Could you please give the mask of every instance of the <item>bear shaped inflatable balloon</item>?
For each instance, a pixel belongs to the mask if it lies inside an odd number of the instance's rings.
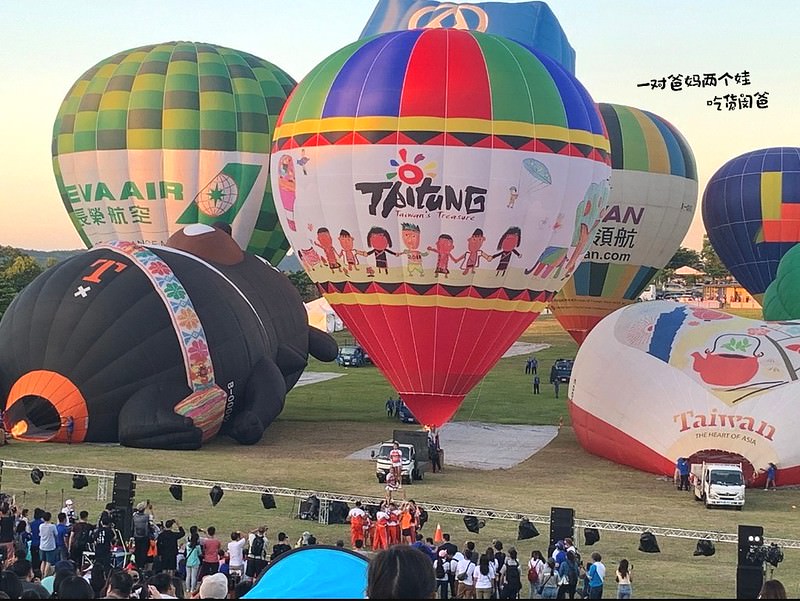
[[[308,353],[323,361],[334,361],[338,348],[331,336],[308,325],[306,310],[299,295],[287,277],[264,260],[242,251],[224,227],[195,224],[173,233],[166,246],[145,246],[119,240],[98,246],[48,269],[19,294],[0,321],[0,398],[6,430],[16,438],[42,441],[115,442],[134,447],[193,450],[220,432],[244,444],[255,444],[282,409],[287,392],[296,384],[306,366]]]

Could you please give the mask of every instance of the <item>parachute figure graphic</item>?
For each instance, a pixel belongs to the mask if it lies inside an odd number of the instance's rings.
[[[28,440],[66,442],[65,419],[74,418],[73,442],[116,442],[142,448],[195,449],[219,432],[245,444],[255,444],[282,409],[286,393],[295,385],[306,365],[308,353],[326,362],[336,359],[337,345],[329,335],[309,326],[303,302],[288,278],[260,258],[243,252],[226,231],[198,223],[172,234],[166,247],[144,246],[128,242],[111,242],[66,260],[42,273],[15,298],[0,322],[0,406],[4,407],[4,426],[14,436]]]
[[[309,248],[306,232],[324,230],[323,262],[306,271],[421,424],[440,426],[452,417],[467,394],[536,317],[564,281],[528,277],[524,272],[548,246],[569,248],[580,202],[605,184],[610,172],[607,140],[594,102],[578,81],[554,61],[498,36],[453,29],[419,29],[381,34],[347,46],[320,63],[297,87],[277,123],[271,162],[275,174],[283,163],[294,166],[306,154],[311,160],[307,174],[296,171],[293,205],[280,211],[280,220],[294,248]],[[509,211],[509,188],[520,185],[520,172],[544,186]],[[563,228],[539,227],[542,221],[556,222],[562,213]],[[276,198],[281,193],[278,180],[272,178]]]

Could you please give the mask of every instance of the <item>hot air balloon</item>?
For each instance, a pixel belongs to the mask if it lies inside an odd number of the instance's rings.
[[[14,299],[0,322],[0,400],[5,428],[14,436],[25,440],[67,442],[66,419],[73,418],[72,442],[115,442],[143,448],[195,449],[219,432],[245,444],[255,444],[282,409],[286,393],[296,384],[306,365],[308,353],[330,362],[337,356],[337,344],[328,334],[309,326],[302,299],[286,276],[256,256],[243,252],[225,230],[195,223],[173,234],[165,246],[146,246],[124,241],[112,241],[70,258],[42,273]]]
[[[659,116],[632,107],[601,103],[599,109],[608,132],[611,147],[612,173],[609,207],[588,249],[587,257],[551,303],[553,314],[579,345],[599,321],[616,309],[636,301],[653,277],[672,257],[687,233],[696,208],[698,187],[696,168],[692,151],[677,129]]]
[[[784,254],[800,240],[800,147],[778,147],[757,150],[741,155],[727,162],[712,176],[707,185],[702,199],[702,216],[709,240],[721,260],[736,279],[753,297],[762,303],[764,292],[775,277],[779,263]]]
[[[780,485],[800,484],[800,434],[796,420],[787,417],[795,414],[800,386],[800,322],[768,322],[739,317],[719,311],[664,300],[626,306],[603,319],[581,345],[576,357],[568,403],[573,427],[580,444],[589,452],[644,471],[672,476],[677,457],[687,457],[692,462],[723,460],[741,462],[749,482],[764,483],[765,474],[758,472],[771,462],[780,466]]]
[[[788,250],[780,260],[775,279],[770,283],[764,295],[764,300],[762,309],[764,318],[771,321],[780,321],[800,319],[800,268],[800,246],[794,246]]]
[[[451,418],[466,395],[535,318],[563,283],[563,274],[579,261],[608,198],[608,143],[596,108],[583,86],[555,62],[498,36],[450,29],[426,29],[382,34],[350,45],[321,62],[298,86],[279,117],[271,159],[274,170],[284,161],[307,159],[304,170],[294,169],[296,183],[292,210],[279,213],[282,225],[293,219],[297,229],[285,228],[290,241],[328,301],[422,424],[439,426]],[[520,173],[530,158],[541,164],[540,174],[549,173],[550,184],[528,192],[519,187]],[[556,275],[546,262],[559,261],[563,270]],[[512,187],[520,194],[511,204]]]
[[[204,43],[172,42],[130,49],[105,59],[86,71],[73,85],[61,105],[54,125],[52,144],[53,165],[60,195],[74,225],[87,247],[117,239],[144,244],[162,244],[185,224],[225,222],[231,225],[233,237],[242,248],[277,264],[289,248],[277,220],[269,178],[269,150],[275,121],[295,81],[276,65],[244,52]]]

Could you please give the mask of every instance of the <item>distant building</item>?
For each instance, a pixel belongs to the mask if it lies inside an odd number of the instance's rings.
[[[749,309],[760,309],[761,305],[753,298],[747,290],[736,282],[728,282],[723,284],[717,283],[703,285],[703,301],[718,301],[720,308]]]

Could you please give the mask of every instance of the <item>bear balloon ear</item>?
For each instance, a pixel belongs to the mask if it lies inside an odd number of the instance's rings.
[[[338,345],[333,337],[326,333],[312,326],[309,326],[309,353],[320,361],[330,362],[335,360],[338,355],[339,350]]]

